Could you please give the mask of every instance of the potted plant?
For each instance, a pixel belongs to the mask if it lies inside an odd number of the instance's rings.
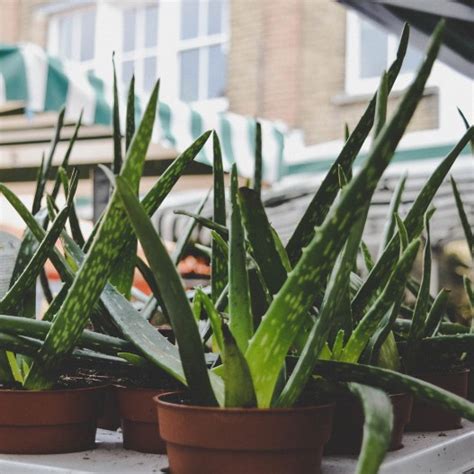
[[[255,180],[255,190],[238,189],[235,166],[232,172],[230,230],[223,223],[207,223],[223,235],[213,234],[221,255],[212,254],[214,261],[228,254],[228,283],[219,281],[217,287],[225,289],[209,298],[199,291],[194,302],[197,315],[205,308],[219,357],[216,367],[208,369],[196,319],[173,264],[147,215],[146,206],[139,202],[127,180],[122,177],[116,178],[116,189],[145,252],[173,326],[188,390],[156,397],[161,436],[166,440],[171,470],[175,472],[314,472],[318,470],[323,446],[329,435],[332,405],[316,405],[322,399],[313,392],[309,407],[298,405],[308,400],[302,394],[313,371],[324,376],[325,381],[351,382],[346,386],[362,400],[365,414],[364,439],[357,472],[377,472],[390,441],[392,424],[392,404],[383,391],[373,387],[410,392],[444,405],[470,419],[474,419],[474,406],[465,400],[417,379],[391,370],[356,363],[372,335],[373,330],[391,307],[399,303],[399,295],[419,244],[415,236],[406,247],[400,259],[387,273],[381,295],[376,295],[375,310],[363,311],[361,323],[353,333],[343,361],[318,359],[332,330],[340,325],[329,318],[331,306],[339,305],[338,289],[350,283],[350,270],[345,267],[354,254],[349,250],[365,218],[366,206],[403,133],[421,95],[439,46],[442,26],[435,34],[424,64],[393,117],[380,130],[367,160],[358,174],[347,183],[335,204],[331,197],[328,204],[329,211],[315,232],[311,230],[306,248],[291,269],[287,253],[266,219],[259,197],[259,181]],[[311,331],[292,371],[286,372],[287,355],[306,323]],[[249,285],[251,270],[256,272],[267,302],[262,314],[253,311],[252,294],[255,289]],[[225,313],[215,307],[225,298],[227,302]],[[219,159],[218,140],[214,137],[215,159]],[[315,301],[320,312],[314,320],[312,313]],[[336,179],[331,175],[331,186],[338,186],[336,167]],[[217,268],[224,268],[222,258]],[[214,178],[223,181],[218,173]]]
[[[0,184],[1,192],[20,214],[29,228],[17,261],[24,266],[23,272],[15,269],[11,287],[0,303],[2,314],[25,316],[24,304],[32,300],[26,293],[43,269],[45,261],[50,258],[64,282],[63,289],[55,296],[49,295],[50,305],[44,316],[44,321],[28,320],[29,325],[22,336],[17,335],[26,317],[5,318],[0,325],[2,360],[2,384],[5,388],[5,401],[0,408],[1,420],[11,429],[18,417],[18,438],[7,436],[7,428],[3,427],[4,437],[0,445],[2,452],[52,452],[90,449],[95,443],[95,425],[102,410],[101,403],[104,388],[73,390],[70,394],[57,389],[66,366],[72,361],[93,361],[98,364],[132,368],[137,373],[135,366],[109,354],[129,354],[137,350],[123,339],[102,334],[87,334],[87,342],[92,337],[93,352],[83,353],[84,327],[89,326],[100,332],[127,337],[131,333],[136,332],[147,341],[138,343],[142,349],[149,348],[153,358],[179,381],[185,381],[175,346],[153,328],[128,300],[130,276],[135,266],[135,259],[119,259],[123,251],[132,252],[134,240],[119,199],[112,194],[108,207],[89,239],[85,241],[81,233],[72,203],[77,183],[77,173],[69,181],[65,172],[70,152],[77,134],[78,125],[56,180],[52,196],[48,199],[49,217],[40,206],[51,167],[52,151],[40,170],[32,214],[28,211],[18,198],[4,185]],[[128,113],[127,140],[127,154],[123,163],[117,150],[114,162],[119,173],[137,186],[151,136],[157,106],[158,88],[157,83],[136,134]],[[207,132],[175,161],[144,199],[150,215],[157,209],[187,165],[197,154],[209,136]],[[64,210],[58,213],[53,204],[62,183],[67,190],[68,202]],[[37,435],[32,427],[47,423],[60,425],[57,431],[50,430],[52,438]],[[64,110],[60,115],[58,128],[52,147],[53,151],[58,143]],[[53,400],[50,413],[41,407],[47,394]],[[72,236],[62,230],[68,216],[72,231]],[[58,236],[62,239],[64,254],[54,247]],[[44,228],[56,213],[55,221],[47,233]],[[104,244],[110,244],[113,252],[103,253]],[[26,434],[33,436],[30,444],[24,442]],[[58,399],[68,404],[66,409],[62,409]],[[81,419],[80,414],[86,408],[90,409]],[[47,282],[42,281],[48,294]],[[63,435],[61,429],[71,433]],[[72,427],[79,435],[73,435]],[[21,303],[21,311],[16,310]]]
[[[41,392],[24,390],[27,386],[26,379],[40,345],[39,339],[24,337],[20,328],[33,324],[35,292],[31,290],[36,280],[66,223],[74,213],[73,199],[68,199],[66,205],[57,215],[49,230],[45,232],[40,224],[36,222],[42,232],[37,241],[28,230],[20,247],[13,271],[9,289],[0,299],[0,314],[9,314],[15,316],[3,317],[2,326],[8,326],[13,329],[12,334],[0,332],[0,451],[4,453],[51,453],[84,450],[94,446],[97,419],[102,409],[103,388],[101,383],[92,377],[61,373],[51,374],[54,379],[49,389]],[[52,160],[63,122],[64,109],[59,115],[56,132],[49,155],[39,172],[33,209],[38,221],[45,225],[45,215],[38,212],[45,185],[47,172]],[[79,360],[84,355],[82,351],[77,351],[71,356]],[[72,186],[77,185],[77,176],[73,176]],[[71,142],[75,140],[79,125]]]
[[[434,299],[429,293],[431,270],[431,259],[429,225],[425,224],[427,236],[424,253],[423,277],[420,284],[414,285],[419,287],[408,331],[399,333],[399,345],[402,349],[403,363],[408,371],[423,379],[463,397],[468,397],[468,378],[469,374],[468,361],[472,356],[474,345],[474,338],[466,327],[466,333],[444,334],[449,327],[452,331],[452,326],[442,325],[449,294],[448,290],[442,289]],[[415,401],[412,417],[409,428],[415,431],[434,431],[461,428],[461,417],[441,408],[434,407],[424,401]],[[455,198],[468,246],[472,252],[472,236],[463,204],[454,180],[451,176],[451,181]],[[470,295],[470,281],[466,276],[464,281],[467,294]]]

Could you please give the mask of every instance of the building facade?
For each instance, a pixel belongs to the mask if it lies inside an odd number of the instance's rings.
[[[111,77],[111,55],[114,50],[118,74],[126,82],[134,72],[138,90],[147,93],[157,76],[162,78],[160,95],[166,99],[180,99],[199,107],[212,108],[281,121],[299,133],[301,147],[295,147],[296,160],[308,157],[329,156],[340,146],[346,122],[351,130],[377,87],[380,73],[389,66],[395,55],[398,39],[332,0],[91,0],[2,0],[3,12],[0,18],[0,42],[32,41],[47,49],[50,54],[80,62],[84,70],[91,71],[106,79]],[[460,106],[468,118],[473,114],[473,81],[439,62],[435,66],[424,96],[402,145],[409,148],[453,144],[464,129],[455,107]],[[422,58],[422,52],[409,48],[403,69],[391,95],[389,109],[393,109]]]

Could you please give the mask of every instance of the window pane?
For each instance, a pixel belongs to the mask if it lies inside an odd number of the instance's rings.
[[[136,9],[128,9],[123,12],[123,52],[131,51],[135,49],[135,41],[136,19]]]
[[[158,7],[155,6],[145,7],[145,47],[153,47],[157,45],[158,29]]]
[[[360,73],[362,78],[378,77],[387,66],[387,57],[388,37],[386,33],[378,28],[372,23],[361,19],[361,38],[360,61]]]
[[[133,59],[128,61],[124,61],[122,64],[122,81],[126,84],[128,85],[134,72],[134,63]]]
[[[208,98],[222,97],[225,95],[226,79],[226,57],[222,45],[217,45],[209,48],[209,61],[208,84]]]
[[[181,39],[187,39],[194,38],[198,36],[199,16],[199,4],[198,0],[182,0],[181,5]]]
[[[63,58],[72,59],[72,16],[65,16],[60,18],[59,19],[59,36],[58,55]]]
[[[412,47],[408,47],[403,63],[401,70],[402,73],[413,72],[417,70],[421,63],[423,58],[423,54],[418,50]]]
[[[80,60],[85,61],[93,59],[94,55],[95,43],[95,28],[96,14],[94,10],[90,10],[82,14],[81,29],[81,37]]]
[[[184,101],[194,101],[198,99],[199,81],[198,73],[199,71],[199,48],[180,52],[180,99]]]
[[[152,89],[157,79],[157,73],[156,69],[157,65],[156,57],[148,57],[144,59],[144,71],[143,84],[143,88],[145,92],[150,92]]]
[[[217,34],[222,32],[222,26],[223,4],[223,0],[209,0],[208,19],[208,34]]]

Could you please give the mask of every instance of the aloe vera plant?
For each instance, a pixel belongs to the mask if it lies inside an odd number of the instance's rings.
[[[53,388],[61,364],[70,359],[84,363],[106,363],[138,370],[146,366],[163,370],[187,387],[191,401],[198,405],[265,409],[296,406],[309,389],[317,392],[322,377],[358,397],[365,415],[364,438],[357,473],[376,473],[389,444],[394,419],[387,391],[402,389],[446,407],[474,421],[473,403],[400,372],[381,367],[383,359],[399,360],[393,333],[403,334],[407,342],[435,348],[454,344],[459,351],[472,352],[472,336],[443,321],[447,291],[433,298],[429,294],[430,242],[425,243],[425,274],[420,284],[410,281],[409,273],[421,243],[423,225],[429,230],[430,202],[455,160],[474,133],[471,127],[429,180],[404,220],[398,213],[406,177],[401,180],[393,199],[379,257],[374,261],[362,239],[371,198],[419,102],[441,42],[442,25],[438,26],[417,76],[391,118],[386,115],[387,97],[402,64],[408,41],[408,28],[404,29],[396,61],[382,78],[380,88],[353,132],[349,134],[341,154],[328,173],[286,247],[269,222],[261,198],[261,128],[256,126],[256,166],[252,188],[238,188],[237,169],[233,168],[229,193],[229,216],[227,220],[222,160],[218,135],[213,133],[214,169],[213,219],[201,217],[202,203],[194,215],[174,255],[170,256],[150,219],[186,167],[199,152],[211,134],[207,131],[177,158],[140,201],[138,187],[156,112],[159,85],[155,87],[141,123],[135,129],[132,85],[128,99],[125,156],[123,160],[117,105],[114,109],[114,170],[109,174],[113,190],[106,210],[87,241],[63,229],[67,217],[70,221],[77,178],[67,176],[67,161],[57,180],[59,188],[48,201],[49,215],[41,211],[42,193],[34,216],[6,186],[0,184],[0,191],[24,219],[36,249],[0,303],[0,348],[7,353],[0,366],[0,376],[7,364],[13,377],[27,389]],[[197,288],[191,302],[175,267],[196,222],[213,229],[210,256],[212,268],[211,292]],[[43,322],[8,314],[21,300],[19,289],[29,288],[49,257],[64,282],[63,289],[55,295]],[[130,272],[138,265],[154,292],[145,307],[161,306],[172,326],[178,345],[170,344],[147,320],[148,309],[140,311],[129,302]],[[402,310],[403,292],[409,285],[419,296],[410,322],[397,319]],[[363,142],[373,128],[373,144],[359,172],[353,176],[351,168]],[[361,248],[370,274],[364,280],[353,272]],[[68,199],[65,210],[57,211],[54,201],[62,184]],[[135,239],[140,241],[148,262],[135,258]],[[213,351],[217,353],[211,368],[206,340],[211,333]],[[10,353],[27,355],[32,364],[22,365]],[[132,258],[115,273],[122,252]],[[36,220],[44,213],[51,222],[49,229]],[[204,314],[207,330],[200,331],[199,320]],[[96,332],[83,329],[91,320]],[[63,245],[61,250],[54,245],[58,235]],[[289,356],[297,361],[291,366]]]

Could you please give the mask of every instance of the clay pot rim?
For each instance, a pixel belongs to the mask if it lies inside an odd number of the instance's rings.
[[[236,408],[214,407],[194,405],[174,403],[162,400],[164,397],[186,393],[182,391],[169,391],[153,397],[153,401],[160,407],[167,408],[179,408],[190,412],[201,411],[212,413],[247,414],[266,414],[270,415],[287,414],[297,412],[310,412],[316,410],[323,410],[335,407],[336,403],[331,403],[308,406],[301,407],[269,408]]]
[[[433,376],[431,375],[443,376],[462,375],[471,372],[471,369],[466,367],[466,368],[457,369],[452,371],[443,370],[441,371],[431,370],[433,371],[427,371],[415,372],[412,374],[408,374],[415,378],[425,376]]]
[[[66,394],[84,392],[89,392],[107,389],[111,385],[100,385],[89,387],[84,387],[65,389],[38,390],[28,390],[8,389],[4,389],[0,388],[0,395],[7,395],[14,394],[20,396],[30,396],[43,394],[47,395],[58,394]]]

